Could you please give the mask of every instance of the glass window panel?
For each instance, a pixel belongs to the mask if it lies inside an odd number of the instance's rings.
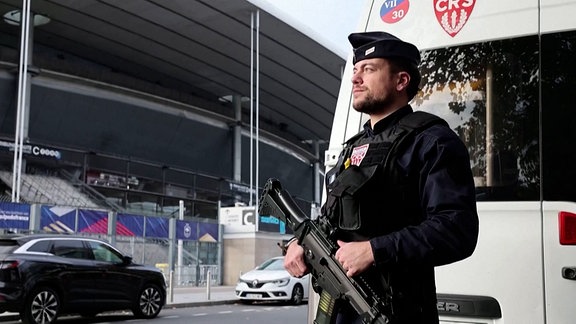
[[[576,147],[574,143],[576,139],[576,116],[574,102],[574,89],[576,89],[576,32],[557,33],[542,35],[542,135],[543,143],[542,148],[543,200],[576,201],[576,169],[573,164],[576,159]]]
[[[54,255],[66,258],[83,259],[89,260],[92,259],[92,255],[89,250],[85,247],[83,242],[79,240],[53,240],[52,252]]]
[[[538,93],[539,89],[538,64],[538,36],[520,38],[480,43],[448,48],[442,48],[424,52],[421,67],[423,78],[421,83],[422,91],[414,100],[413,106],[418,109],[434,113],[446,119],[468,148],[477,191],[477,200],[538,200],[540,179],[539,160],[539,124]]]
[[[111,249],[104,244],[90,241],[92,242],[88,242],[93,254],[96,261],[100,261],[113,263],[117,264],[122,263],[122,256],[118,252]]]
[[[48,240],[43,240],[36,243],[29,248],[28,247],[28,251],[35,252],[41,252],[48,253],[50,252],[50,248],[51,242]]]

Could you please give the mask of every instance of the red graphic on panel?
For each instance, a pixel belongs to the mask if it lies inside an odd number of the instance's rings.
[[[108,230],[108,219],[105,218],[98,221],[89,226],[79,231],[81,232],[86,233],[91,233],[106,234]],[[122,224],[117,222],[116,225],[116,235],[127,236],[135,236],[135,234]]]
[[[476,0],[433,0],[436,17],[442,28],[452,37],[456,36],[462,29],[467,22],[473,10]]]

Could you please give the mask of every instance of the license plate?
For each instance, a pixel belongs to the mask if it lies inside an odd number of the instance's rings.
[[[261,299],[262,297],[262,295],[260,294],[247,294],[246,297],[248,298]]]

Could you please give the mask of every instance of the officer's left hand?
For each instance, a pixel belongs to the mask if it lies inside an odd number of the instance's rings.
[[[370,267],[370,265],[374,263],[374,258],[371,246],[369,241],[357,242],[345,242],[338,240],[337,242],[340,248],[336,252],[335,257],[346,271],[347,276],[350,277],[360,274]]]

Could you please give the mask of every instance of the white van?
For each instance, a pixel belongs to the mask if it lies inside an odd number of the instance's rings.
[[[480,230],[477,249],[469,259],[436,269],[438,304],[442,323],[571,324],[576,322],[576,0],[376,0],[367,2],[365,16],[358,31],[386,31],[418,46],[422,52],[422,91],[411,103],[415,109],[431,112],[445,118],[469,148],[477,190]],[[328,168],[333,166],[344,141],[358,132],[365,119],[351,108],[351,86],[352,64],[349,58],[343,77],[326,161]],[[314,315],[311,309],[310,323]],[[313,301],[310,308],[316,309]]]

